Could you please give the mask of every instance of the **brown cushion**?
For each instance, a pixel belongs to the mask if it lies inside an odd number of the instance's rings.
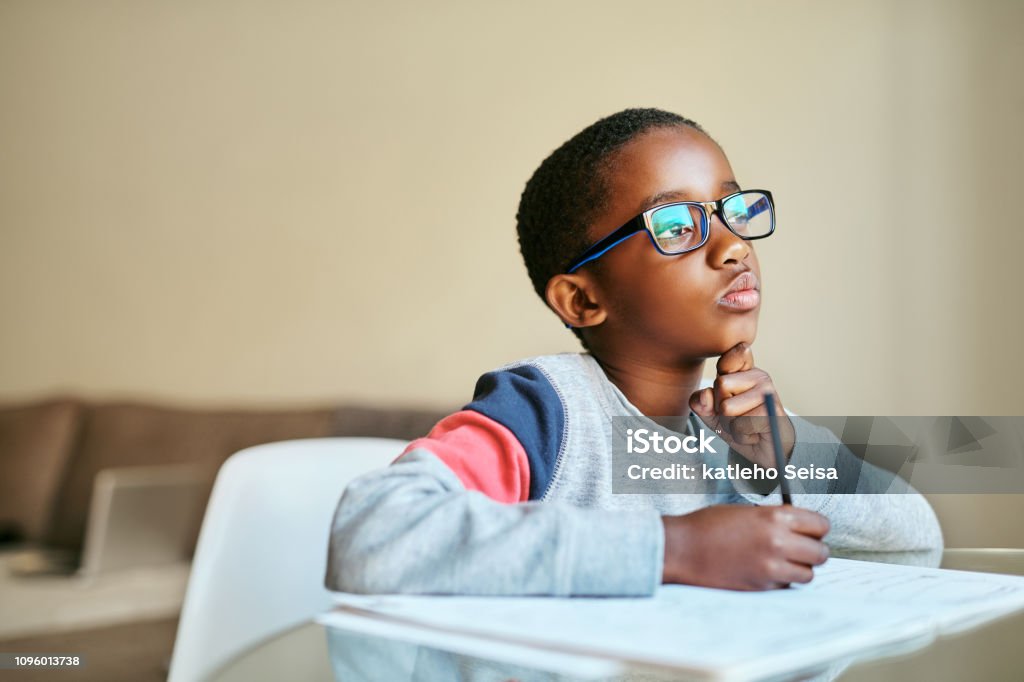
[[[6,527],[9,533],[30,541],[41,541],[46,529],[63,472],[73,450],[82,414],[82,406],[74,400],[58,399],[27,406],[0,408],[0,527]]]
[[[410,440],[426,435],[437,422],[452,411],[382,408],[355,406],[346,406],[337,410],[332,431],[334,436],[357,436],[391,438]]]
[[[89,410],[83,424],[78,450],[62,486],[48,541],[55,546],[77,549],[81,546],[94,477],[103,468],[155,464],[189,463],[198,465],[207,480],[206,494],[210,490],[217,471],[224,460],[237,451],[253,445],[283,440],[331,435],[335,409],[272,411],[227,411],[174,409],[149,405],[121,403],[97,406]]]

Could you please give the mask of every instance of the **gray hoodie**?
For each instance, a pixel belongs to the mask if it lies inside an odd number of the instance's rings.
[[[528,359],[483,375],[477,385],[474,401],[464,408],[512,439],[519,460],[508,459],[508,452],[483,447],[460,454],[458,474],[429,439],[417,441],[392,465],[354,479],[343,492],[332,526],[326,580],[328,589],[364,593],[422,593],[479,595],[643,596],[652,594],[661,582],[664,547],[663,515],[683,515],[713,504],[780,504],[779,492],[762,494],[744,482],[719,481],[697,492],[631,494],[613,493],[613,433],[618,417],[645,418],[607,378],[597,361],[589,354],[561,354]],[[832,524],[825,541],[834,549],[882,551],[932,550],[942,546],[941,530],[927,500],[889,473],[859,461],[828,431],[793,416],[797,440],[789,462],[797,466],[812,464],[859,470],[854,494],[807,492],[794,480],[794,504],[825,514]],[[476,479],[473,467],[488,474],[512,461],[521,462],[529,482],[518,501],[494,499],[465,483]],[[703,425],[691,415],[687,431],[693,433]],[[715,450],[729,452],[719,439]]]

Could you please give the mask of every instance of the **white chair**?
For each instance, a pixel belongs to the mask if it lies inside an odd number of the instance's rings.
[[[170,668],[169,682],[196,682],[203,680],[245,649],[273,635],[303,622],[332,605],[324,581],[330,525],[336,506],[348,481],[361,474],[388,464],[401,453],[407,443],[398,440],[371,438],[333,438],[287,441],[248,448],[230,457],[219,470],[201,529],[180,620]]]

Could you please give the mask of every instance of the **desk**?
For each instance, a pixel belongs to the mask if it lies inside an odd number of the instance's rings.
[[[426,682],[436,676],[411,675],[395,677],[394,669],[434,669],[438,665],[448,665],[451,679],[496,682],[508,680],[526,681],[569,682],[575,678],[479,659],[374,636],[346,632],[308,623],[278,636],[242,654],[212,678],[217,682],[231,682],[291,679],[315,682],[335,682],[334,668],[346,671],[336,682]],[[943,637],[924,648],[909,653],[853,663],[839,663],[827,672],[792,679],[819,682],[835,679],[844,682],[876,682],[918,680],[959,682],[969,680],[1020,682],[1024,677],[1024,612],[1019,612],[957,635]],[[940,565],[945,568],[1024,575],[1024,550],[964,549],[944,551]],[[921,555],[877,554],[846,555],[851,558],[899,563],[938,563],[938,557],[921,561]],[[606,682],[662,682],[679,678],[665,674],[642,672],[602,679]]]

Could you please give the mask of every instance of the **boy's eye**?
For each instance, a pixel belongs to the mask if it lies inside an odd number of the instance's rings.
[[[657,235],[659,238],[664,237],[679,237],[685,234],[691,233],[693,230],[693,226],[678,222],[666,225],[659,225]]]
[[[727,211],[726,214],[728,222],[734,225],[746,224],[749,220],[749,216],[747,211]]]
[[[680,222],[674,222],[669,224],[659,225],[655,231],[655,235],[659,242],[664,246],[670,246],[674,248],[684,247],[694,240],[695,229],[693,225]]]
[[[651,232],[658,243],[666,252],[681,252],[694,247],[701,242],[704,219],[702,210],[699,206],[686,204],[677,204],[663,207],[654,212],[651,217]]]
[[[677,245],[682,241],[694,240],[700,218],[691,213],[694,208],[684,205],[676,205],[663,208],[653,213],[651,221],[654,235],[659,241],[663,240],[670,241]]]

